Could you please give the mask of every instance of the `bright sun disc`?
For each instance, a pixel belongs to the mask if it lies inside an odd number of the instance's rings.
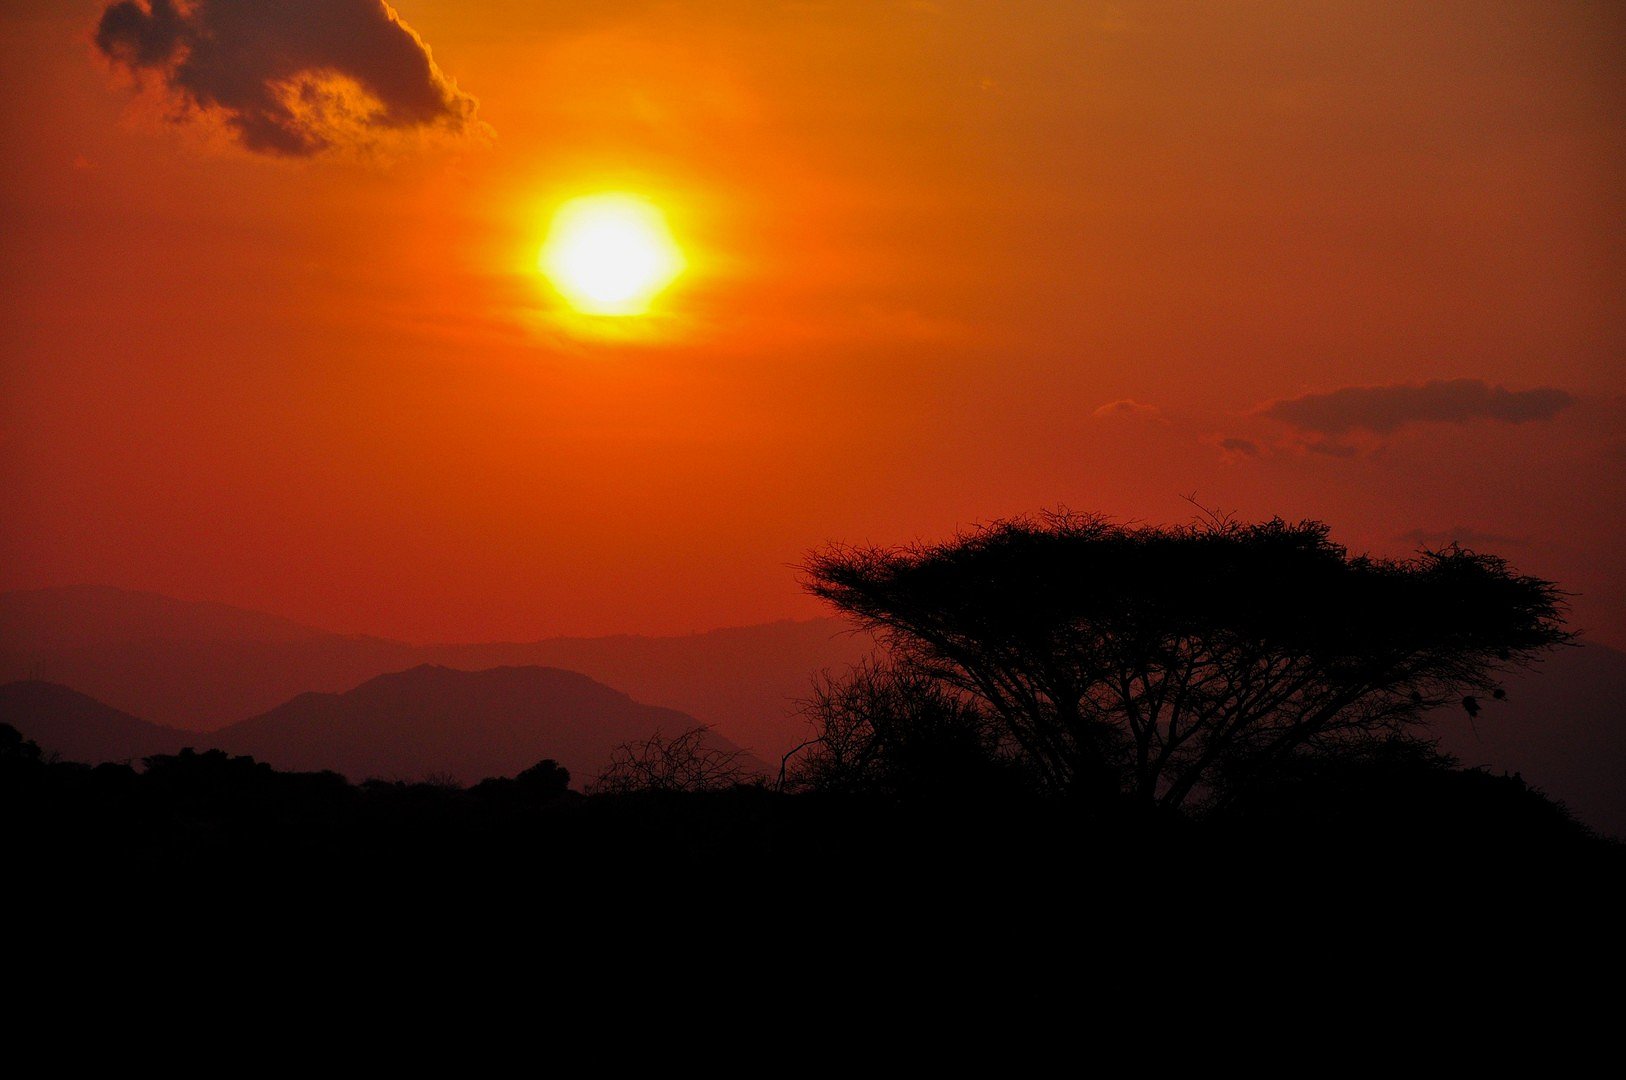
[[[605,194],[577,198],[564,203],[555,215],[539,258],[539,268],[573,307],[586,314],[616,316],[645,314],[655,296],[670,284],[686,265],[659,209],[642,199],[631,195]]]

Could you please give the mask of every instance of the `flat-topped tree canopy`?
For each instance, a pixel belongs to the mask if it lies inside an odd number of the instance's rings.
[[[1293,753],[1408,733],[1429,708],[1501,696],[1498,676],[1573,637],[1563,626],[1563,596],[1552,582],[1515,573],[1502,559],[1452,546],[1403,559],[1350,556],[1318,521],[1241,523],[1217,517],[1184,526],[1122,525],[1097,516],[1063,511],[995,522],[939,544],[889,548],[836,546],[810,556],[804,567],[806,587],[877,634],[897,658],[986,703],[1001,720],[1011,744],[1053,787],[1097,793],[1119,791],[1168,805],[1215,800]]]

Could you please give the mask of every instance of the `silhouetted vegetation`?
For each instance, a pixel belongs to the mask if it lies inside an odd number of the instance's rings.
[[[1502,560],[1453,547],[1401,561],[1350,556],[1319,522],[1242,524],[1216,517],[1188,527],[1124,527],[1093,516],[1056,513],[1001,522],[941,544],[906,548],[831,548],[806,563],[807,587],[877,635],[889,649],[891,669],[952,740],[964,734],[968,717],[979,716],[977,743],[986,758],[1019,762],[1042,789],[1103,804],[1124,796],[1149,808],[1222,807],[1295,765],[1300,755],[1333,755],[1387,743],[1415,729],[1428,709],[1456,703],[1470,712],[1503,693],[1497,677],[1565,641],[1560,593],[1552,583],[1514,573]],[[811,775],[890,751],[885,727],[909,727],[894,704],[873,692],[873,674],[858,672],[851,686],[822,692]],[[853,732],[875,745],[854,751]]]
[[[1390,868],[1413,867],[1446,854],[1499,864],[1558,859],[1620,869],[1620,845],[1596,839],[1558,806],[1516,779],[1463,769],[1414,740],[1367,744],[1357,752],[1306,753],[1203,819],[1079,816],[1070,801],[1039,798],[1009,761],[989,753],[972,714],[954,714],[970,726],[946,741],[936,726],[908,727],[959,707],[941,699],[911,700],[910,683],[871,668],[862,682],[866,714],[881,733],[859,732],[856,758],[829,746],[807,760],[802,794],[777,792],[757,782],[685,791],[634,786],[584,796],[567,789],[568,774],[547,760],[513,778],[490,778],[466,789],[438,783],[371,780],[353,785],[334,773],[290,773],[215,751],[149,757],[142,768],[50,761],[14,729],[0,723],[0,804],[12,867],[96,868],[99,873],[192,873],[233,868],[267,874],[391,875],[460,868],[459,872],[631,874],[816,876],[829,883],[927,865],[1027,875],[1074,870],[1072,858],[1177,866],[1240,851],[1292,853],[1299,863],[1375,857]]]
[[[716,791],[744,784],[751,777],[742,763],[744,755],[738,751],[724,749],[708,743],[709,728],[701,725],[668,738],[658,731],[646,739],[624,743],[612,750],[610,765],[592,782],[591,791],[599,794],[664,793]]]
[[[569,792],[570,772],[553,759],[545,759],[535,765],[521,771],[513,778],[487,778],[474,787],[474,793],[483,797],[536,804],[546,803],[566,797]]]
[[[1506,915],[1537,889],[1568,897],[1616,895],[1626,872],[1621,844],[1598,838],[1522,779],[1458,767],[1413,731],[1426,708],[1494,701],[1497,672],[1565,639],[1554,587],[1457,548],[1397,563],[1348,558],[1317,524],[1130,529],[1062,516],[1000,525],[935,549],[830,552],[812,565],[814,588],[883,633],[891,657],[818,681],[806,706],[811,738],[786,760],[778,785],[747,776],[736,753],[708,741],[703,727],[626,743],[583,795],[554,759],[463,787],[447,777],[350,783],[334,772],[281,772],[249,757],[189,750],[96,768],[52,759],[14,729],[0,724],[0,810],[6,867],[30,896],[180,895],[253,902],[331,942],[351,931],[326,924],[330,904],[353,897],[351,920],[392,926],[410,942],[425,924],[459,942],[506,908],[508,923],[546,935],[599,925],[618,956],[677,959],[692,943],[671,907],[682,899],[733,919],[753,919],[760,941],[798,940],[802,928],[886,950],[901,934],[925,956],[958,956],[966,941],[980,942],[982,964],[1065,954],[1077,968],[1106,956],[1206,951],[1223,941],[1274,940],[1285,949],[1329,919],[1411,918],[1420,889]],[[1032,933],[1043,946],[1025,953],[1005,946]]]
[[[803,707],[816,735],[787,760],[784,780],[794,790],[916,798],[977,798],[1012,794],[1028,786],[1023,763],[1006,750],[998,723],[984,705],[914,668],[863,664],[841,679],[825,676],[815,681],[813,696]]]

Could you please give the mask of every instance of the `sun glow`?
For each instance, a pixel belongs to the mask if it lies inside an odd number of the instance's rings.
[[[608,316],[632,316],[646,313],[655,297],[670,284],[685,267],[685,261],[659,209],[640,197],[623,194],[601,194],[571,199],[557,210],[538,260],[539,269],[574,308],[584,314]]]

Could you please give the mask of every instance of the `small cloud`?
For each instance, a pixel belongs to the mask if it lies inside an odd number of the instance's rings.
[[[1092,417],[1096,419],[1128,419],[1142,421],[1167,422],[1163,417],[1160,409],[1155,406],[1138,402],[1131,399],[1123,399],[1104,404],[1093,411]]]
[[[1483,418],[1515,424],[1548,419],[1574,404],[1574,396],[1561,389],[1546,387],[1515,391],[1477,379],[1434,380],[1419,385],[1353,386],[1266,403],[1258,412],[1306,431],[1334,437],[1357,431],[1386,434],[1412,423],[1431,422],[1463,423]],[[1307,447],[1315,452],[1347,456],[1355,451],[1340,442],[1330,441]]]
[[[1245,460],[1257,459],[1263,456],[1264,450],[1258,443],[1248,439],[1215,434],[1208,437],[1206,441],[1220,449],[1222,462],[1227,465],[1233,465]]]
[[[427,130],[459,135],[477,130],[475,99],[464,93],[433,63],[428,45],[381,0],[122,0],[105,7],[95,32],[95,45],[104,55],[139,78],[151,77],[183,111],[194,111],[220,118],[242,146],[264,154],[303,157],[336,147],[364,145],[384,134]]]

